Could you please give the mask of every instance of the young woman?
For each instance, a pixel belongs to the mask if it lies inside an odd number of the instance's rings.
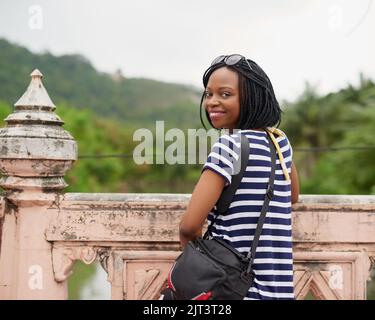
[[[249,252],[269,180],[271,164],[270,149],[266,131],[270,132],[277,151],[277,162],[274,192],[259,241],[253,268],[255,275],[255,280],[245,299],[294,299],[291,216],[291,204],[298,201],[299,189],[297,172],[292,160],[292,148],[285,134],[276,128],[281,122],[281,110],[275,96],[271,82],[265,73],[255,62],[240,55],[239,54],[217,57],[203,75],[203,82],[205,90],[201,101],[210,124],[216,129],[229,129],[230,134],[224,134],[214,145],[203,168],[201,176],[194,190],[186,212],[181,219],[180,228],[180,239],[182,247],[189,241],[201,235],[205,219],[213,220],[216,203],[225,187],[230,185],[233,173],[233,159],[239,158],[240,138],[235,129],[240,129],[241,134],[246,135],[250,146],[250,154],[246,170],[226,215],[219,215],[213,226],[212,236],[222,238],[239,251],[245,254]]]

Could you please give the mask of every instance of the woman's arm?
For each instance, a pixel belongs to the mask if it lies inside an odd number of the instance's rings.
[[[204,170],[193,192],[185,214],[182,216],[179,229],[180,241],[182,247],[184,247],[187,242],[201,235],[203,226],[208,214],[215,205],[221,194],[225,184],[225,180],[222,176],[208,169]],[[299,192],[299,183],[297,170],[293,162],[292,164],[291,173],[291,183],[292,203],[298,202]]]
[[[300,192],[299,187],[299,180],[297,170],[294,164],[294,162],[292,162],[291,171],[291,200],[292,204],[298,202],[299,192]]]
[[[182,248],[191,240],[201,235],[204,223],[209,213],[215,205],[220,196],[225,185],[225,178],[214,172],[206,168],[203,172],[193,192],[185,214],[182,216],[179,229],[180,241]]]

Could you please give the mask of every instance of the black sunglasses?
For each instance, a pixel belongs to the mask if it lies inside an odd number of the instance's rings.
[[[245,57],[239,54],[233,54],[231,55],[221,55],[216,58],[212,61],[211,66],[212,66],[219,63],[224,62],[226,65],[231,66],[238,64],[241,60],[244,60],[252,71],[252,68],[249,63]]]

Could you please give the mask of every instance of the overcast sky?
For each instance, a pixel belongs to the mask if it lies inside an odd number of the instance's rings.
[[[99,71],[112,72],[120,68],[126,77],[144,77],[171,82],[190,84],[201,87],[201,76],[213,58],[221,54],[240,53],[256,61],[266,71],[274,85],[278,98],[294,100],[302,91],[307,80],[323,93],[339,89],[348,83],[357,84],[360,71],[375,80],[375,4],[370,0],[266,0],[262,1],[240,0],[136,0],[130,1],[108,0],[104,1],[56,0],[0,0],[0,36],[27,47],[34,52],[48,51],[57,55],[76,53],[86,56]]]

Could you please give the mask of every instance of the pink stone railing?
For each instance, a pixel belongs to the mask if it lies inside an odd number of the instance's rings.
[[[54,112],[55,108],[41,82],[41,73],[34,70],[29,88],[15,105],[15,111],[6,119],[7,127],[0,129],[0,168],[3,175],[0,184],[5,193],[0,202],[0,299],[67,299],[67,281],[71,273],[74,262],[80,260],[88,264],[98,260],[107,272],[112,291],[112,299],[155,299],[164,285],[170,265],[179,254],[178,223],[191,195],[177,194],[113,194],[61,193],[66,184],[63,177],[77,157],[76,141],[61,127],[62,122]],[[295,295],[297,299],[302,299],[309,293],[320,299],[366,299],[366,285],[375,257],[375,196],[316,196],[302,195],[299,203],[293,206],[293,240]]]

